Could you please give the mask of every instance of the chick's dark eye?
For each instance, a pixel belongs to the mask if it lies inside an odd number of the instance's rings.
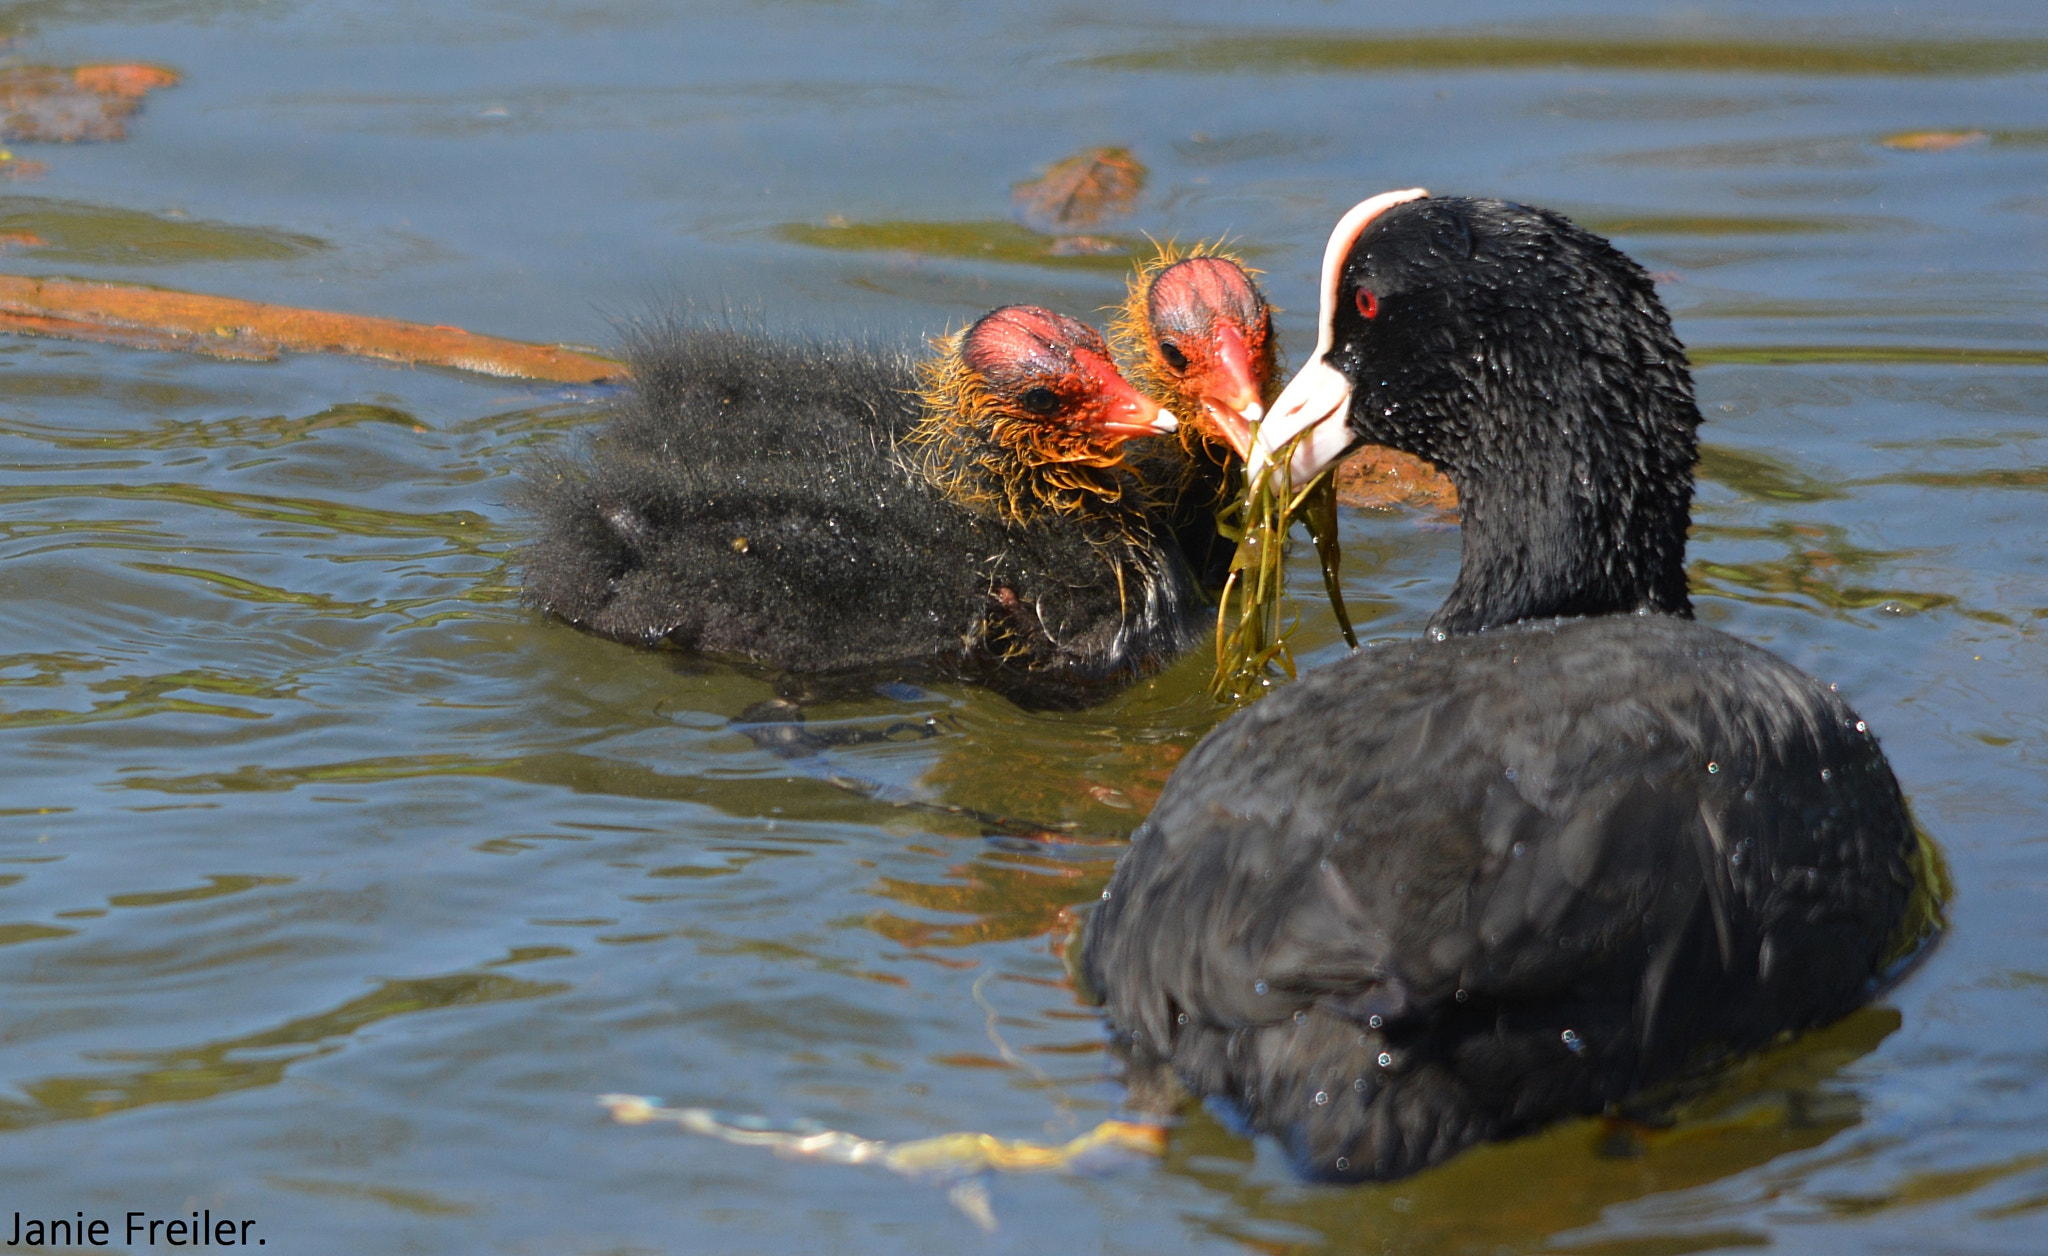
[[[1355,304],[1359,315],[1368,320],[1376,318],[1379,311],[1379,301],[1376,295],[1369,290],[1360,287],[1355,294]]]
[[[1061,403],[1059,396],[1049,388],[1041,386],[1028,389],[1018,399],[1022,409],[1029,413],[1037,415],[1049,415],[1059,410]]]
[[[1177,372],[1186,370],[1189,363],[1187,357],[1177,344],[1169,340],[1161,340],[1158,345],[1160,354],[1169,368]]]

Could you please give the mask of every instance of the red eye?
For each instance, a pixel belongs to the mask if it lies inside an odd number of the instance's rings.
[[[1379,303],[1375,294],[1369,290],[1359,289],[1355,295],[1355,304],[1359,314],[1368,320],[1376,318],[1378,311]]]

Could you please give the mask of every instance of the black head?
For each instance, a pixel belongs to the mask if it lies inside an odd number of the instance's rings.
[[[1300,434],[1288,469],[1298,485],[1359,441],[1391,446],[1434,461],[1457,485],[1463,508],[1465,554],[1457,584],[1431,625],[1438,632],[1474,631],[1524,618],[1651,609],[1688,615],[1684,555],[1699,418],[1683,351],[1646,272],[1604,240],[1552,212],[1498,201],[1427,197],[1418,191],[1375,197],[1345,216],[1326,253],[1318,350],[1277,401],[1257,443],[1266,457]]]

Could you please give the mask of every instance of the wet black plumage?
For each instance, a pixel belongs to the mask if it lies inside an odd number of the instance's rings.
[[[1325,295],[1330,341],[1272,408],[1300,431],[1323,413],[1363,439],[1428,457],[1452,477],[1465,504],[1462,571],[1427,640],[1371,647],[1283,689],[1221,725],[1179,766],[1088,922],[1081,959],[1140,1087],[1169,1072],[1190,1090],[1232,1103],[1254,1128],[1276,1134],[1310,1176],[1344,1179],[1400,1177],[1486,1140],[1602,1108],[1722,1057],[1834,1019],[1866,1000],[1900,948],[1918,848],[1896,781],[1867,726],[1831,689],[1766,652],[1691,621],[1682,568],[1697,416],[1682,352],[1646,275],[1603,241],[1549,212],[1490,201],[1417,200],[1382,210],[1338,256],[1344,265]]]
[[[1035,385],[1031,373],[977,371],[959,360],[971,331],[945,341],[945,358],[922,378],[911,357],[849,342],[789,341],[735,329],[664,325],[640,331],[627,347],[633,384],[608,423],[572,454],[542,458],[529,471],[522,500],[537,534],[523,556],[525,597],[543,610],[604,637],[743,658],[798,674],[872,671],[982,681],[1030,705],[1064,706],[1094,700],[1169,661],[1199,637],[1205,613],[1184,563],[1108,439],[1060,431],[1082,454],[1056,448],[1043,464],[989,436],[994,419],[1037,420],[1010,403]],[[1050,339],[1093,337],[1082,325],[1036,310]]]

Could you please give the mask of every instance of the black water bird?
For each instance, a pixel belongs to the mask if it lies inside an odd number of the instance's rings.
[[[1605,241],[1552,212],[1489,200],[1431,199],[1418,191],[1374,197],[1342,219],[1326,252],[1317,353],[1278,398],[1255,441],[1253,475],[1284,461],[1297,484],[1361,440],[1427,457],[1452,478],[1464,504],[1462,567],[1425,640],[1370,647],[1282,689],[1219,726],[1179,766],[1090,917],[1080,957],[1140,1094],[1172,1082],[1226,1103],[1253,1128],[1275,1134],[1307,1175],[1337,1180],[1397,1177],[1568,1114],[1589,1113],[1855,1009],[1918,936],[1927,869],[1892,772],[1863,720],[1829,687],[1767,652],[1692,621],[1684,559],[1698,416],[1684,354],[1647,274]]]
[[[543,458],[528,472],[522,500],[538,534],[522,555],[525,598],[548,613],[604,637],[739,658],[797,675],[889,674],[983,682],[1030,706],[1071,706],[1098,699],[1169,662],[1201,636],[1208,612],[1156,504],[1123,459],[1125,440],[1172,430],[1176,420],[1118,374],[1100,337],[1083,323],[1033,306],[1000,308],[939,343],[925,362],[851,343],[788,342],[741,330],[663,325],[640,331],[627,347],[633,385],[609,422],[576,454]]]

